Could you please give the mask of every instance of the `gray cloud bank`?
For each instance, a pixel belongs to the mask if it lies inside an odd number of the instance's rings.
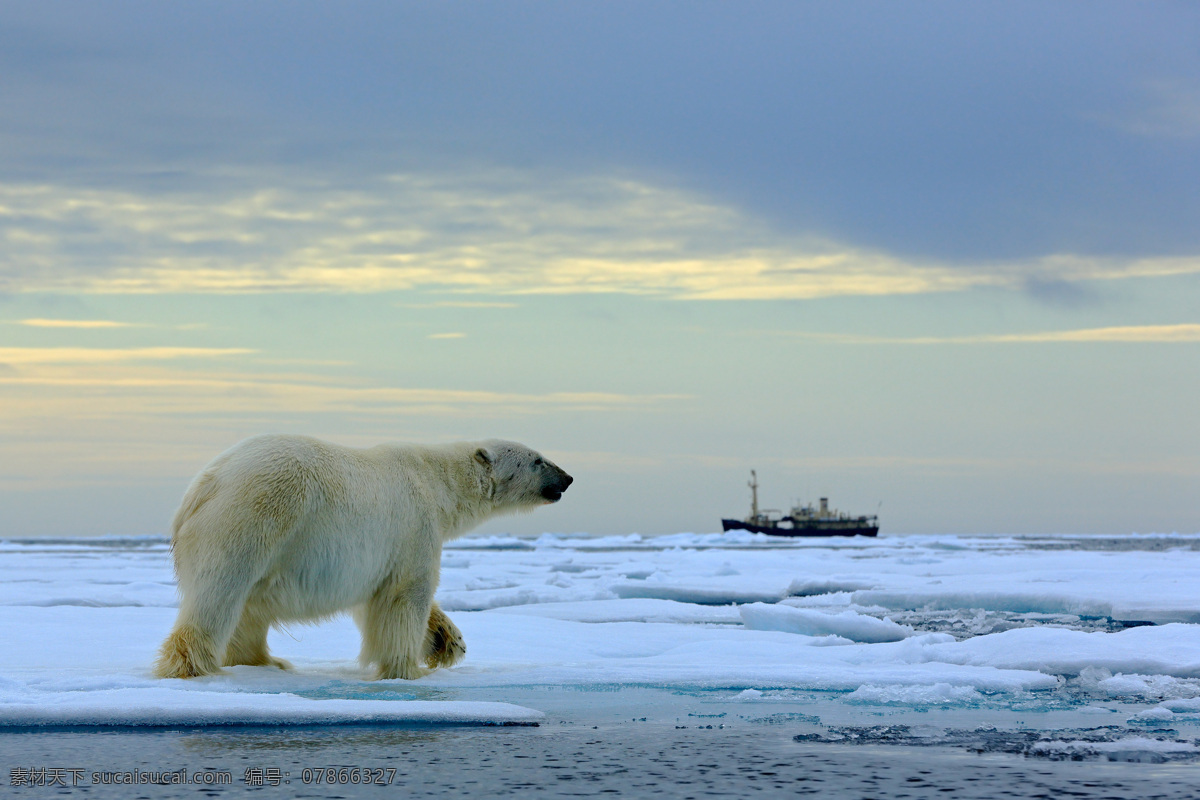
[[[1169,258],[1199,253],[1200,147],[1200,12],[1186,5],[1105,3],[815,4],[790,2],[754,3],[232,3],[7,3],[0,18],[0,181],[137,193],[230,192],[250,169],[279,169],[355,187],[380,173],[499,168],[570,175],[619,175],[717,200],[785,236],[808,235],[911,261],[968,264],[1073,253],[1104,258]]]

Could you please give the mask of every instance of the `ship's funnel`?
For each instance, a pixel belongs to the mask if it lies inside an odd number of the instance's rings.
[[[820,512],[823,516],[828,513],[828,498],[822,497],[820,500]]]

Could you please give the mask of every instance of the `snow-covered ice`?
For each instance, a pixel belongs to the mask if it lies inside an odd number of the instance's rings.
[[[837,636],[847,643],[855,642],[870,643],[899,641],[915,633],[911,627],[899,625],[886,618],[880,619],[851,610],[840,611],[831,613],[776,604],[754,603],[740,607],[740,614],[745,627],[755,630],[775,630],[812,636]]]
[[[841,724],[883,714],[966,715],[1051,729],[1071,713],[1071,725],[1123,725],[1113,744],[1047,739],[1046,754],[1166,749],[1177,755],[1195,752],[1154,732],[1200,725],[1200,536],[1064,537],[883,536],[879,538],[787,540],[746,533],[639,536],[468,537],[446,545],[438,600],[463,631],[469,649],[464,663],[415,681],[369,681],[356,662],[359,636],[349,618],[271,632],[271,651],[295,664],[294,672],[240,666],[201,680],[156,680],[149,675],[156,648],[173,621],[177,602],[166,540],[158,538],[0,541],[0,724],[8,726],[266,724],[363,722],[524,723],[544,718],[533,688],[648,691],[700,698],[719,713],[793,714]]]

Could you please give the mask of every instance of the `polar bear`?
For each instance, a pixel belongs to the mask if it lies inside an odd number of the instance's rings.
[[[456,664],[466,652],[460,632],[434,602],[443,543],[495,515],[557,502],[574,478],[525,445],[499,440],[430,446],[393,444],[357,450],[302,436],[265,435],[244,440],[216,458],[192,481],[173,520],[172,553],[182,599],[176,623],[160,650],[154,673],[159,677],[186,678],[216,673],[222,665],[290,665],[268,654],[267,631],[275,623],[319,620],[350,609],[363,635],[360,661],[382,679],[415,679],[438,667]]]

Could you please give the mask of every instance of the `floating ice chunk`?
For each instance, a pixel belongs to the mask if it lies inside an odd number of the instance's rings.
[[[761,700],[764,696],[764,692],[754,689],[745,689],[733,697],[734,700],[739,701],[754,701]]]
[[[947,663],[985,665],[1006,669],[1034,669],[1045,673],[1068,676],[1080,675],[1089,667],[1107,669],[1111,673],[1166,675],[1182,678],[1200,678],[1200,626],[1180,624],[1134,628],[1114,633],[1076,631],[1056,628],[1020,628],[973,638],[969,640],[928,648],[928,659]]]
[[[952,589],[932,591],[925,589],[906,592],[883,590],[864,590],[854,592],[854,602],[865,605],[878,605],[895,609],[938,611],[962,609],[981,609],[1022,613],[1033,612],[1048,614],[1070,614],[1105,617],[1113,617],[1113,605],[1109,602],[1094,600],[1063,592],[993,591],[956,591]],[[940,585],[940,580],[929,582]]]
[[[936,705],[957,705],[978,703],[986,698],[972,686],[957,686],[946,683],[937,683],[930,686],[892,686],[864,685],[845,697],[846,702],[875,705],[929,706]]]
[[[478,550],[535,550],[534,543],[529,540],[507,535],[493,535],[489,536],[464,537],[443,543],[443,550],[463,549]]]
[[[899,625],[887,619],[882,620],[849,610],[834,614],[814,610],[756,603],[741,607],[740,611],[745,627],[755,630],[775,630],[812,636],[835,635],[857,642],[868,643],[893,642],[902,640],[914,634],[912,627]]]
[[[1183,680],[1164,675],[1143,675],[1118,673],[1117,675],[1098,680],[1095,687],[1113,697],[1138,697],[1171,698],[1194,697],[1200,695],[1200,687],[1197,683]]]
[[[564,594],[568,590],[555,586],[547,586],[541,589],[529,588],[452,592],[439,592],[437,597],[439,604],[444,611],[477,611],[509,606],[564,601],[574,599]]]
[[[792,581],[787,591],[787,595],[802,597],[866,590],[878,587],[878,581],[859,579],[821,579],[799,578]]]
[[[592,623],[642,622],[692,624],[701,623],[735,624],[741,622],[741,617],[736,606],[712,606],[646,598],[585,601],[512,606],[493,609],[490,613],[502,613],[544,617],[569,621]]]
[[[1039,741],[1031,745],[1029,751],[1031,755],[1071,758],[1077,758],[1090,755],[1097,756],[1101,755],[1116,761],[1150,761],[1155,762],[1165,760],[1164,756],[1190,755],[1200,753],[1200,748],[1190,742],[1154,739],[1146,737],[1131,737],[1112,741],[1097,742],[1076,740]]]
[[[355,700],[333,699],[313,700],[286,693],[274,694],[238,692],[224,693],[171,688],[142,688],[49,693],[40,692],[23,700],[6,697],[0,700],[0,727],[16,727],[58,725],[101,726],[286,725],[386,723],[507,724],[535,722],[544,716],[542,712],[502,702]]]
[[[568,559],[564,562],[554,564],[550,566],[550,571],[558,573],[578,574],[596,570],[597,568],[591,565],[579,564],[574,563],[574,559]]]
[[[1132,723],[1138,723],[1155,725],[1163,723],[1169,723],[1174,720],[1175,715],[1170,709],[1160,706],[1135,713],[1128,721]]]
[[[488,578],[486,577],[473,579],[467,582],[463,588],[467,591],[481,591],[514,588],[520,586],[519,582],[510,579],[502,578]]]
[[[1200,718],[1200,698],[1166,700],[1157,706],[1137,713],[1130,718],[1129,722],[1148,724],[1169,723],[1173,722],[1179,718],[1183,718],[1192,720]]]
[[[853,605],[852,594],[848,592],[835,592],[826,594],[785,597],[779,604],[799,608],[814,608],[849,607]],[[862,610],[862,607],[856,607],[856,610]],[[883,611],[887,611],[881,607],[876,607]]]
[[[735,603],[775,603],[784,597],[785,589],[773,590],[756,588],[748,581],[723,581],[714,577],[707,585],[669,584],[654,582],[618,582],[610,586],[610,590],[620,598],[651,598],[710,605],[729,605]]]
[[[841,636],[833,635],[827,635],[823,636],[814,636],[809,645],[820,647],[834,646],[853,645],[857,643],[852,640]]]
[[[544,533],[533,542],[534,547],[538,549],[569,549],[592,550],[621,549],[641,545],[644,537],[636,533],[620,536],[592,537],[584,535],[567,536],[558,534]]]
[[[1115,741],[1091,743],[1091,747],[1098,751],[1103,753],[1137,751],[1148,751],[1164,753],[1193,753],[1200,752],[1199,748],[1193,743],[1188,742],[1163,740],[1140,737],[1131,737]]]
[[[941,538],[930,537],[927,541],[921,542],[921,546],[928,549],[940,550],[957,551],[966,549],[969,545],[963,543],[951,537]]]
[[[1192,698],[1188,699],[1176,699],[1164,701],[1161,705],[1172,710],[1177,713],[1200,715],[1200,698]]]
[[[609,575],[621,576],[629,580],[645,580],[659,573],[659,568],[654,562],[638,560],[636,561],[631,560],[612,567]]]
[[[744,544],[773,539],[763,534],[750,534],[746,536],[738,535],[749,532],[740,531],[727,534],[712,534],[680,533],[648,537],[645,542],[659,548],[685,548],[723,546],[733,543]]]

